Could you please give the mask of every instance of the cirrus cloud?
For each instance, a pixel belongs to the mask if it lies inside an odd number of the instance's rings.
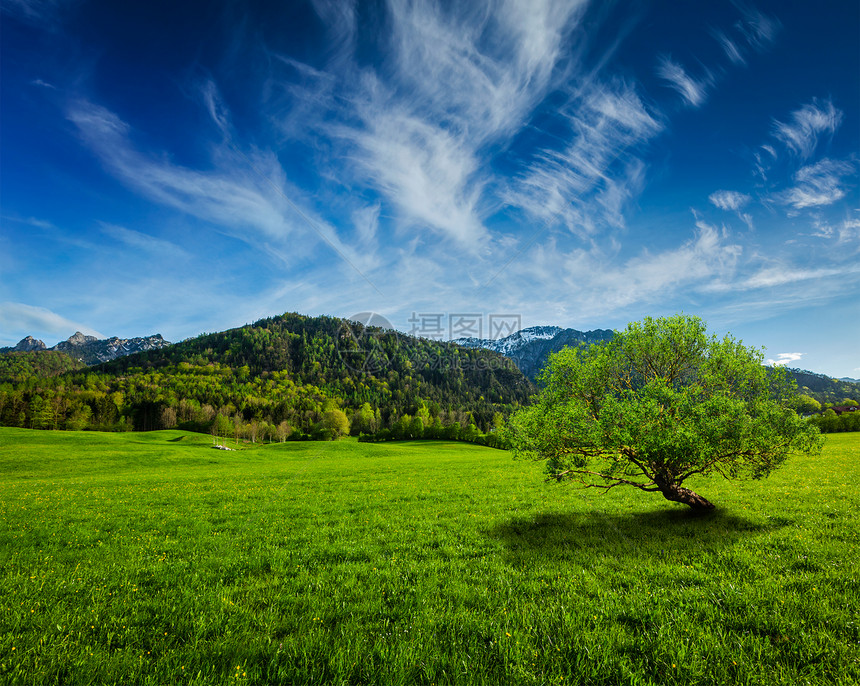
[[[745,194],[736,191],[720,190],[713,193],[709,196],[710,202],[715,206],[720,209],[728,211],[738,211],[751,201],[751,197]]]

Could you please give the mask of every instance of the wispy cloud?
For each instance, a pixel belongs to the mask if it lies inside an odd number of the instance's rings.
[[[820,136],[832,135],[839,127],[843,118],[843,112],[835,107],[831,101],[814,99],[812,102],[791,113],[789,122],[773,121],[772,135],[786,146],[788,150],[802,158],[809,158],[817,148]]]
[[[3,215],[0,219],[7,221],[11,221],[43,229],[50,229],[52,230],[57,228],[52,222],[34,217],[30,217],[24,218],[6,215]]]
[[[57,90],[56,86],[41,79],[36,79],[32,81],[31,80],[31,84],[39,87],[44,88],[51,90]]]
[[[840,223],[838,230],[838,237],[839,243],[856,243],[857,249],[860,249],[860,219],[846,219]]]
[[[805,166],[798,170],[794,175],[795,186],[776,194],[774,198],[777,202],[787,205],[796,210],[830,205],[844,198],[847,192],[843,184],[843,178],[854,173],[855,169],[854,165],[848,161],[832,160],[827,157],[814,164]]]
[[[489,163],[492,156],[489,145],[507,144],[555,85],[560,65],[570,59],[563,40],[576,28],[586,3],[522,2],[513,0],[494,4],[491,12],[464,4],[443,8],[439,3],[420,1],[388,4],[390,38],[385,46],[393,69],[359,69],[353,65],[337,64],[348,94],[349,112],[340,112],[345,123],[328,128],[351,149],[357,178],[379,192],[397,209],[401,227],[419,235],[430,231],[475,252],[490,236],[483,220],[496,203],[486,192],[496,182]],[[335,23],[348,32],[348,21],[335,17]],[[357,114],[361,125],[352,124]]]
[[[860,251],[860,219],[856,219],[848,218],[834,224],[820,217],[814,217],[812,221],[812,230],[810,235],[820,238],[827,239],[835,239],[836,243],[844,250],[847,249],[850,255],[852,246],[856,251]]]
[[[285,206],[278,196],[253,178],[253,171],[232,162],[227,171],[199,172],[138,152],[131,144],[129,126],[113,113],[101,106],[84,101],[76,101],[69,109],[67,116],[77,127],[83,141],[98,156],[109,172],[150,199],[220,225],[255,228],[270,237],[283,237],[290,229],[284,220]],[[283,172],[272,156],[260,154],[256,161],[260,169],[279,185],[283,182]],[[230,150],[222,151],[224,157],[230,157]],[[222,164],[231,162],[222,158]]]
[[[61,338],[67,338],[77,331],[100,338],[106,338],[106,336],[84,323],[71,320],[48,309],[16,302],[1,302],[0,307],[0,331],[30,331],[36,338],[46,338],[50,336],[57,336]],[[6,341],[12,345],[18,342]],[[45,343],[50,346],[50,341]]]
[[[713,193],[709,196],[710,202],[718,208],[727,211],[737,211],[741,209],[750,202],[751,197],[745,194],[736,191],[720,190]]]
[[[596,276],[595,293],[604,293],[609,303],[614,303],[616,307],[622,307],[636,302],[649,303],[670,294],[677,295],[678,291],[686,288],[697,290],[713,278],[726,277],[733,271],[741,252],[739,245],[726,241],[721,231],[699,220],[695,236],[677,248],[654,254],[648,252],[630,260],[619,269],[611,269]]]
[[[161,257],[185,257],[189,255],[181,247],[172,242],[157,238],[150,235],[113,224],[100,222],[102,232],[110,237],[135,249],[145,251]]]
[[[707,97],[707,91],[713,80],[710,74],[706,74],[702,77],[697,79],[689,75],[682,66],[667,56],[662,56],[658,62],[657,71],[658,76],[667,82],[668,86],[677,91],[687,105],[696,108],[702,105]]]
[[[761,52],[772,46],[782,26],[780,21],[775,17],[764,14],[756,8],[735,2],[742,15],[741,19],[736,22],[728,32],[721,29],[712,29],[711,34],[720,45],[729,61],[736,66],[745,66],[747,62],[747,55],[750,50]]]
[[[494,3],[492,10],[459,4],[457,12],[442,7],[439,3],[418,0],[410,3],[389,3],[392,32],[390,46],[397,77],[392,82],[402,100],[435,121],[448,120],[449,129],[480,140],[488,140],[520,128],[522,119],[545,94],[555,69],[565,56],[564,40],[576,26],[587,4],[583,1],[563,2],[512,0]]]
[[[164,156],[156,157],[139,152],[131,143],[129,126],[106,108],[84,101],[77,101],[70,108],[67,116],[78,128],[81,138],[99,158],[108,170],[124,183],[150,199],[217,225],[230,234],[254,244],[267,243],[282,244],[297,233],[306,236],[315,234],[331,247],[347,264],[362,274],[375,266],[375,256],[369,252],[356,250],[344,241],[333,226],[319,217],[304,203],[304,194],[289,183],[275,155],[264,152],[243,152],[230,142],[214,147],[215,170],[204,172],[173,164]],[[217,122],[227,123],[226,115],[216,108],[213,112]],[[298,254],[294,242],[291,247],[293,263]]]
[[[542,149],[505,194],[506,201],[549,224],[559,222],[579,236],[591,235],[600,221],[616,226],[621,223],[621,211],[625,202],[640,190],[644,182],[644,163],[637,155],[638,149],[664,129],[659,115],[648,110],[633,86],[625,82],[618,81],[611,84],[596,83],[578,95],[564,112],[571,132],[570,142],[561,149]]]
[[[61,14],[67,5],[72,5],[74,0],[5,0],[0,6],[2,13],[19,18],[30,23],[37,24],[45,28],[56,28],[59,23]]]
[[[218,91],[216,84],[211,79],[207,79],[200,87],[200,93],[206,108],[211,118],[221,132],[225,137],[229,137],[231,125],[229,113]]]
[[[855,275],[860,273],[860,266],[808,268],[791,264],[778,263],[760,268],[749,276],[729,281],[718,282],[709,286],[708,290],[715,292],[738,291],[773,288],[780,288],[804,282],[827,280],[835,277]]]
[[[533,298],[522,296],[526,311],[541,309],[548,315],[555,309],[568,318],[581,320],[606,318],[630,310],[686,300],[715,280],[730,281],[742,254],[742,247],[717,228],[698,219],[692,237],[675,247],[660,251],[643,250],[625,260],[619,260],[617,254],[594,249],[578,249],[566,252],[552,241],[534,247],[525,259],[512,266],[506,280],[514,293],[521,284],[531,284],[531,292],[537,291],[547,295],[537,304]],[[548,294],[565,294],[552,300]]]
[[[411,228],[435,230],[465,246],[475,246],[487,236],[478,207],[484,179],[479,173],[482,166],[476,152],[443,127],[423,120],[393,103],[386,107],[375,102],[364,110],[366,128],[360,131],[341,129],[362,151],[355,159],[356,168],[363,172],[364,179],[381,191],[400,212],[403,223]]]
[[[756,8],[740,4],[739,6],[743,15],[742,19],[736,23],[735,27],[746,40],[749,45],[756,50],[762,51],[772,45],[782,27],[781,22],[775,17],[765,14]]]
[[[726,55],[733,64],[738,65],[746,65],[746,60],[737,42],[733,40],[722,31],[716,29],[713,33],[714,38],[720,43]]]

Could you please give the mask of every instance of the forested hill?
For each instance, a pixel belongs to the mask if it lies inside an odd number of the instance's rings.
[[[324,429],[343,433],[343,414],[353,432],[378,430],[420,417],[423,425],[474,427],[486,432],[516,407],[526,402],[535,389],[510,360],[494,352],[397,334],[333,318],[287,314],[221,333],[206,334],[168,347],[137,353],[82,370],[54,376],[38,375],[22,380],[0,379],[0,420],[3,424],[51,428],[124,428],[149,429],[179,426],[229,433],[229,427],[247,427],[251,431],[309,434]]]
[[[37,351],[11,351],[0,353],[0,382],[20,383],[35,377],[49,378],[84,368],[88,365],[76,359],[63,352],[48,350],[39,350]]]
[[[787,371],[794,377],[801,393],[808,395],[822,403],[839,403],[845,399],[850,398],[860,401],[860,383],[841,380],[806,370],[788,368]]]

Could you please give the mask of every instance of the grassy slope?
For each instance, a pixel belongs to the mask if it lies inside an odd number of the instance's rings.
[[[210,449],[211,438],[179,432],[135,434],[59,433],[0,428],[0,680],[10,683],[471,683],[850,684],[860,682],[860,593],[857,540],[860,536],[860,434],[831,435],[821,458],[798,458],[765,482],[734,484],[716,480],[693,485],[724,509],[710,520],[690,519],[682,508],[647,494],[617,489],[606,495],[541,481],[541,465],[512,462],[506,453],[458,443],[289,443],[227,453]]]

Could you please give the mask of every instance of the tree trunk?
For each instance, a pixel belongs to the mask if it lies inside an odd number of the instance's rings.
[[[707,512],[716,508],[713,504],[693,491],[678,485],[670,485],[661,489],[662,495],[668,500],[685,504],[692,508],[695,512]]]

